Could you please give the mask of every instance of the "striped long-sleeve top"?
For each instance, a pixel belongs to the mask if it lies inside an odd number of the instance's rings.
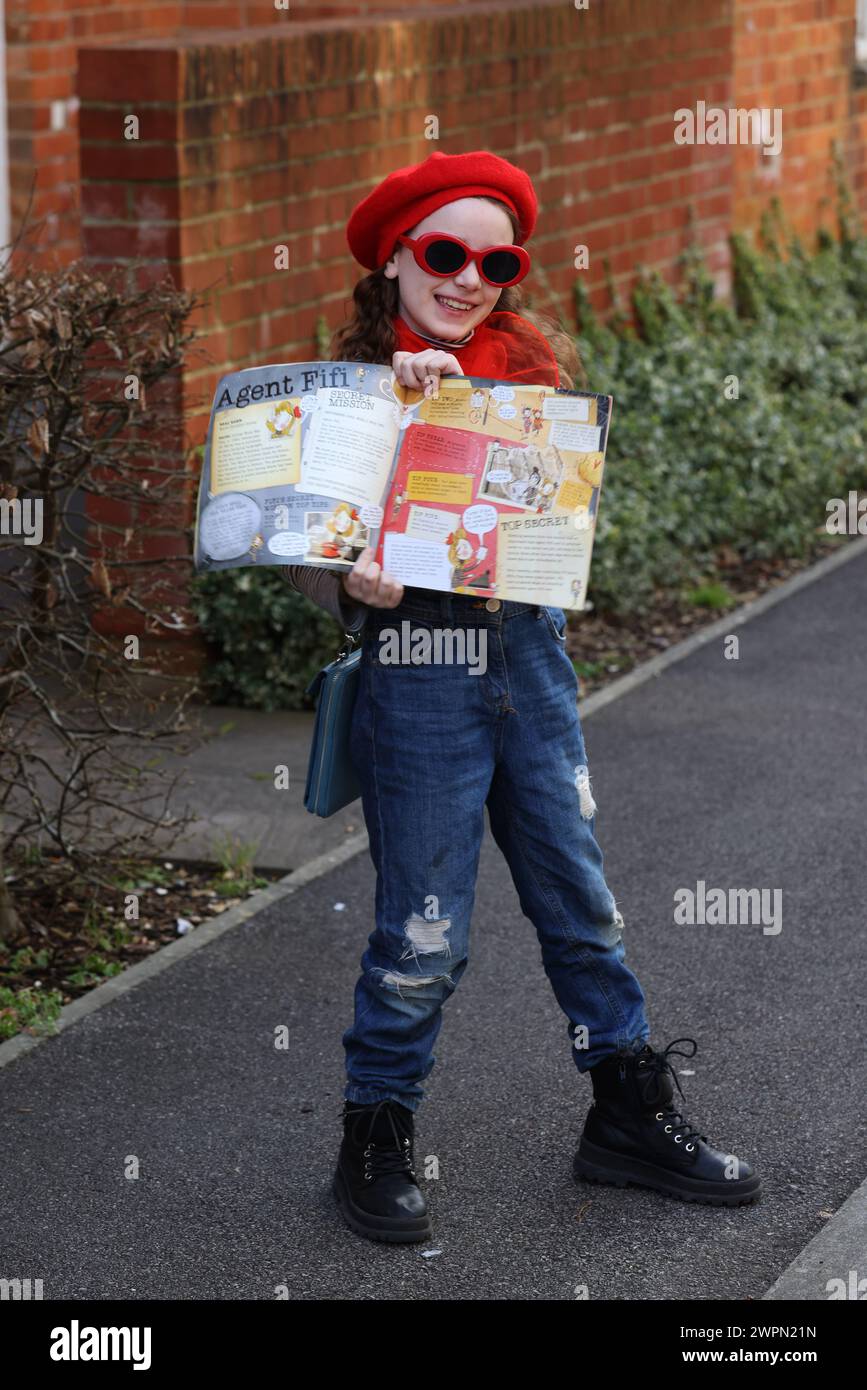
[[[369,605],[352,599],[343,588],[340,574],[316,566],[290,565],[281,567],[282,571],[291,587],[306,596],[333,616],[345,632],[359,632],[370,609]]]

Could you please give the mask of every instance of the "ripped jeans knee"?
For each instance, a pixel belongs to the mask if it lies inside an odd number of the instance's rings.
[[[452,921],[449,916],[428,917],[412,911],[403,926],[403,950],[390,967],[383,966],[371,967],[371,974],[382,989],[396,992],[401,998],[426,996],[431,999],[440,999],[455,989],[457,982],[452,969],[463,962],[463,958],[453,960],[451,939]]]
[[[595,814],[597,809],[590,785],[589,767],[585,764],[580,764],[575,767],[575,786],[578,793],[580,812],[582,819],[591,820]]]

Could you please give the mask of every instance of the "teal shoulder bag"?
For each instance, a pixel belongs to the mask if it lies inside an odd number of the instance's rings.
[[[329,817],[361,795],[361,786],[350,755],[350,735],[360,672],[362,635],[345,633],[347,640],[335,659],[318,672],[305,692],[318,697],[304,799],[305,808],[311,813],[323,817]]]

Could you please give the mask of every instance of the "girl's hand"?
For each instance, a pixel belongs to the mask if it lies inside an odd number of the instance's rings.
[[[404,590],[403,584],[383,570],[373,559],[374,551],[369,545],[361,553],[350,571],[342,575],[342,584],[348,595],[354,599],[374,607],[395,608],[403,598]]]
[[[439,378],[442,373],[449,375],[464,375],[462,369],[455,356],[439,349],[430,349],[415,353],[400,351],[393,353],[392,369],[401,384],[414,390],[424,390],[424,394],[436,398],[438,394]]]

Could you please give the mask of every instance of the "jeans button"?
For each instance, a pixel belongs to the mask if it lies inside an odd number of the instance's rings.
[[[492,598],[487,600],[485,604],[486,609],[491,612],[497,612],[501,607],[501,600]]]

